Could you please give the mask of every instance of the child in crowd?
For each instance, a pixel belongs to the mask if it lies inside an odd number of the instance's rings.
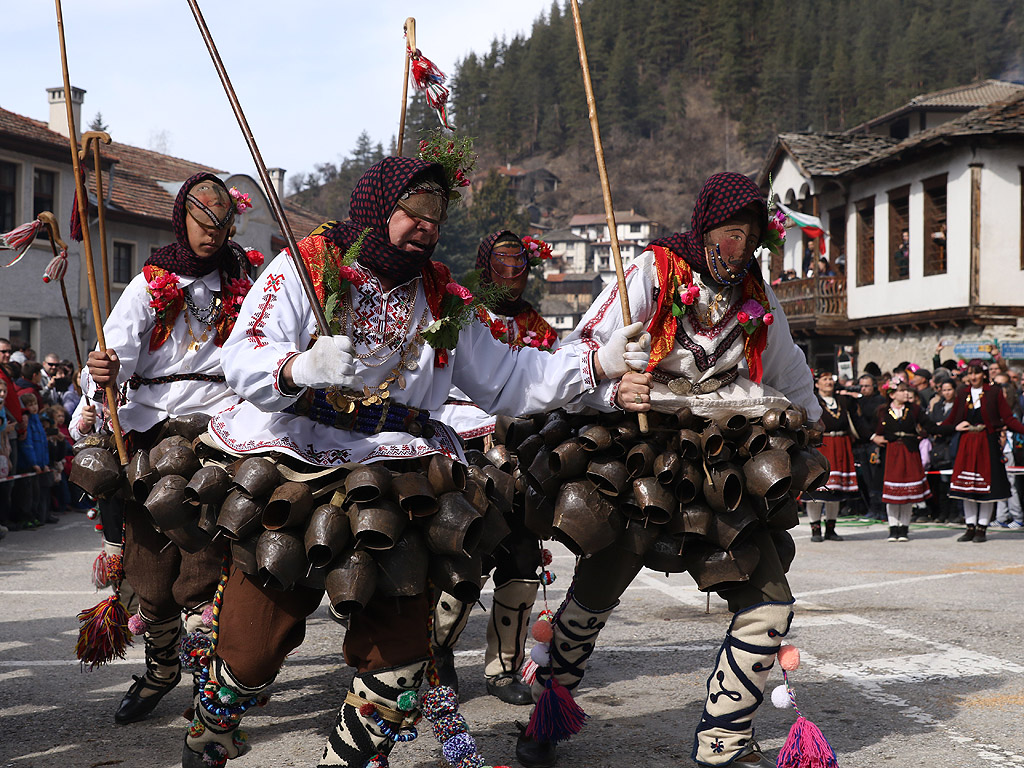
[[[23,478],[15,481],[14,493],[20,513],[20,522],[22,527],[29,528],[37,527],[45,523],[58,523],[58,518],[51,513],[45,500],[49,486],[46,482],[46,469],[49,464],[49,449],[45,430],[38,414],[38,401],[34,393],[26,392],[20,396],[23,413],[24,435],[19,438],[18,448],[19,454],[17,470],[19,474],[33,473],[35,476]]]
[[[52,486],[48,501],[51,509],[61,512],[71,511],[71,498],[67,478],[70,471],[70,463],[73,457],[70,435],[66,425],[67,413],[61,405],[53,405],[46,408],[45,417],[46,431],[49,445],[50,459],[49,465],[52,469]]]

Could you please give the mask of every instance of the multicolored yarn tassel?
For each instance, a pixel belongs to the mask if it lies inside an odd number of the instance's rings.
[[[422,55],[419,49],[413,50],[407,49],[410,60],[410,71],[415,88],[424,93],[429,106],[435,110],[443,127],[449,130],[455,130],[454,125],[450,122],[447,111],[447,103],[449,96],[449,90],[444,84],[447,76],[432,62]]]
[[[37,234],[45,226],[40,220],[35,220],[19,226],[7,233],[0,233],[0,250],[13,250],[15,254],[11,260],[4,264],[0,264],[0,267],[9,267],[17,263],[22,257],[34,240]]]
[[[102,601],[97,605],[78,614],[78,619],[81,623],[75,654],[82,664],[88,664],[91,669],[108,662],[114,658],[125,658],[126,648],[132,641],[128,625],[128,615],[118,596],[114,594]]]
[[[779,650],[778,657],[785,684],[777,687],[771,694],[772,703],[778,708],[786,708],[792,706],[798,715],[777,758],[777,767],[782,768],[838,768],[838,761],[833,749],[820,729],[802,714],[796,704],[795,696],[789,681],[788,673],[798,668],[800,659],[799,652],[795,646],[783,644]]]
[[[75,196],[74,196],[69,228],[70,237],[77,242],[82,242],[84,237],[79,210],[77,191],[77,184]],[[82,180],[82,188],[85,189],[87,181],[86,173],[84,167],[80,167],[80,173]],[[86,208],[88,208],[88,199],[86,203]]]
[[[61,250],[59,254],[50,261],[44,271],[42,279],[44,283],[57,282],[61,281],[65,276],[68,266],[68,255],[66,250]]]
[[[566,740],[580,732],[588,716],[573,698],[569,690],[560,684],[552,676],[545,684],[545,689],[540,696],[535,706],[526,731],[526,736],[536,741],[556,742]]]

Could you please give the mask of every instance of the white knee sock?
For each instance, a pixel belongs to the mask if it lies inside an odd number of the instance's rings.
[[[977,525],[984,527],[988,526],[991,522],[995,505],[995,502],[978,502]]]
[[[806,501],[806,507],[810,523],[819,523],[822,516],[822,509],[825,504],[824,502],[816,501]]]
[[[824,503],[826,520],[830,520],[833,521],[837,519],[840,506],[840,502],[836,501],[832,501]]]
[[[965,522],[968,525],[973,525],[977,524],[979,516],[979,503],[974,501],[963,500],[963,506]]]

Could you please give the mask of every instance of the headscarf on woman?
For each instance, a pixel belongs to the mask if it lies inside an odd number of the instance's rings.
[[[494,248],[500,245],[511,244],[523,248],[522,239],[509,230],[500,230],[484,238],[479,244],[476,262],[476,269],[481,271],[482,282],[492,282],[492,276],[491,261]],[[531,306],[521,295],[514,297],[508,296],[492,308],[497,314],[507,317],[515,317]],[[529,275],[530,265],[524,249],[523,257],[525,262],[524,272]]]

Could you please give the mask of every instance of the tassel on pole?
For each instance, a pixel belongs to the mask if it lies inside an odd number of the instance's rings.
[[[23,256],[34,240],[38,232],[42,229],[43,225],[39,220],[35,220],[19,226],[7,233],[0,233],[0,250],[7,250],[14,251],[14,258],[0,266],[9,267],[17,263]]]
[[[128,626],[129,617],[116,592],[95,606],[78,613],[80,625],[79,636],[76,645],[76,656],[82,664],[94,668],[116,658],[125,659],[127,646],[131,643],[131,633]]]

